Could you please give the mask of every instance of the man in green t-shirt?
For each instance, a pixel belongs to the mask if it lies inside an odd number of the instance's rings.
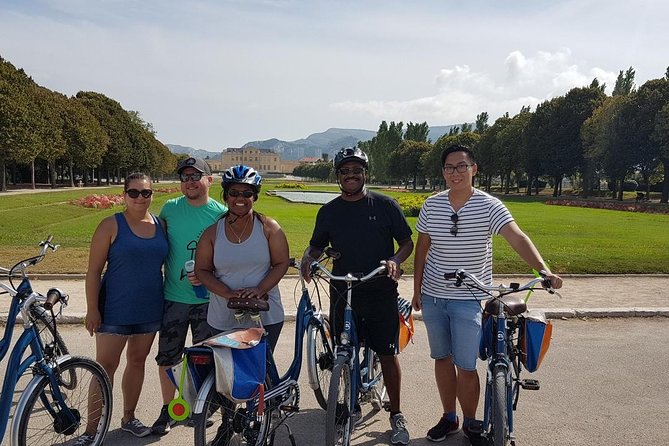
[[[163,320],[159,335],[159,348],[156,360],[158,364],[163,404],[159,417],[152,427],[153,433],[161,435],[167,433],[174,424],[167,411],[168,404],[174,398],[175,388],[166,373],[167,369],[181,362],[188,330],[190,326],[193,343],[199,342],[215,334],[207,322],[208,295],[204,298],[198,298],[184,268],[185,261],[195,260],[195,251],[198,240],[206,228],[215,223],[227,209],[224,205],[209,197],[209,189],[213,180],[210,167],[205,161],[199,158],[190,157],[179,163],[177,170],[181,183],[181,197],[167,201],[160,212],[160,218],[165,221],[169,245],[169,251],[165,266],[165,277],[164,290],[165,296]]]

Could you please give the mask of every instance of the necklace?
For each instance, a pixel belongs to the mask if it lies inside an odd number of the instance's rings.
[[[229,223],[229,228],[232,233],[237,239],[237,244],[241,244],[242,240],[242,236],[243,237],[245,233],[249,223],[252,219],[253,218],[248,218],[241,232],[242,233],[238,235],[234,230],[232,226],[232,223]]]

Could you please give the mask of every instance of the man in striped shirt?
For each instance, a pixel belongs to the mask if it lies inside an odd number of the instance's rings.
[[[443,417],[427,434],[427,440],[441,441],[459,429],[459,420],[456,414],[456,395],[459,400],[463,414],[463,432],[474,446],[488,443],[480,436],[481,422],[475,419],[480,390],[476,362],[481,333],[481,309],[479,301],[487,297],[482,293],[464,288],[449,287],[443,273],[464,269],[474,274],[484,283],[492,283],[492,235],[500,234],[532,269],[546,271],[553,287],[561,288],[562,278],[552,274],[532,242],[519,228],[508,210],[500,200],[473,187],[473,179],[478,169],[471,150],[464,146],[454,145],[443,151],[441,158],[443,173],[448,189],[427,199],[422,207],[416,227],[418,238],[415,251],[413,309],[422,311],[431,351],[431,357],[435,359],[435,375],[443,410]]]

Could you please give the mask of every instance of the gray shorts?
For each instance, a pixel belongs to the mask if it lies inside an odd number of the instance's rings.
[[[158,353],[155,359],[159,366],[174,366],[181,361],[184,350],[187,334],[190,326],[193,344],[203,341],[217,333],[207,322],[207,314],[208,302],[200,304],[186,304],[166,300],[164,304],[164,311],[162,324],[159,333]]]

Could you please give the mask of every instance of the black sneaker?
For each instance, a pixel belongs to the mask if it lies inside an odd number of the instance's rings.
[[[443,441],[448,436],[455,433],[459,430],[459,420],[457,417],[455,422],[447,420],[445,414],[434,427],[429,430],[426,436],[427,439],[434,442]]]
[[[167,434],[170,430],[177,422],[171,418],[168,412],[167,406],[162,406],[160,414],[158,418],[153,424],[151,428],[152,433],[158,435],[162,435]]]
[[[488,446],[491,444],[488,439],[482,436],[482,429],[483,427],[482,422],[477,420],[472,422],[467,426],[463,426],[463,432],[466,438],[468,438],[472,446]]]

